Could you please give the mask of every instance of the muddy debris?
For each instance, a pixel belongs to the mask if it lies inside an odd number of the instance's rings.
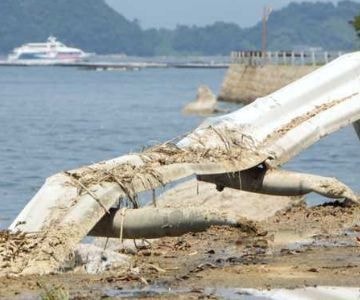
[[[154,299],[184,299],[201,295],[210,295],[209,288],[214,292],[225,287],[282,288],[302,287],[306,285],[329,285],[360,286],[360,277],[353,275],[360,273],[360,247],[345,242],[355,238],[345,232],[357,232],[351,229],[357,228],[360,209],[358,206],[342,207],[336,204],[316,207],[309,207],[303,204],[278,212],[274,216],[259,222],[260,227],[267,229],[259,229],[257,233],[243,231],[238,228],[214,226],[202,233],[189,233],[181,237],[166,237],[145,243],[135,253],[130,255],[132,262],[128,267],[114,270],[110,269],[101,274],[89,275],[70,272],[65,275],[61,274],[41,277],[4,278],[0,284],[0,294],[6,296],[43,293],[43,289],[35,284],[40,280],[46,280],[48,288],[59,286],[72,297],[79,295],[93,300],[103,295],[111,295],[146,296],[145,289],[157,287],[151,294]],[[305,244],[299,243],[295,249],[291,248],[293,234],[299,242],[299,237],[310,235],[312,239],[317,234],[316,243]],[[276,235],[285,231],[287,240],[281,244],[276,244]],[[336,247],[321,245],[332,239],[340,243]],[[148,255],[139,255],[146,250]],[[144,293],[139,294],[143,289]],[[336,213],[331,213],[335,209]]]
[[[11,268],[14,266],[13,262],[25,256],[36,247],[41,240],[38,234],[31,234],[19,232],[11,232],[6,230],[4,231],[0,231],[0,267],[2,270]]]

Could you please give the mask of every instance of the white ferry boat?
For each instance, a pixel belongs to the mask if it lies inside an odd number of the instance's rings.
[[[90,55],[80,49],[67,47],[67,46],[60,42],[54,37],[50,36],[45,43],[31,43],[25,44],[20,47],[16,48],[9,54],[8,58],[8,62],[12,63],[45,64],[68,63],[72,63],[83,60]]]

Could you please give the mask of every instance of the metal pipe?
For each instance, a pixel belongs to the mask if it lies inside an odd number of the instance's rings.
[[[266,194],[285,196],[296,196],[303,195],[314,192],[327,197],[337,199],[348,199],[359,204],[360,202],[357,195],[347,186],[334,178],[324,177],[310,174],[294,172],[276,169],[268,169],[265,167],[256,167],[240,172],[209,175],[203,175],[197,176],[197,180],[213,183],[217,185],[217,189],[221,191],[225,187],[243,190],[245,191]]]
[[[245,221],[241,223],[227,214],[221,213],[219,211],[211,210],[199,207],[175,208],[160,208],[146,207],[148,208],[122,210],[112,209],[109,215],[105,215],[95,226],[89,233],[90,236],[118,238],[121,236],[126,239],[151,238],[158,238],[166,236],[180,236],[189,232],[199,232],[207,230],[210,226],[219,225],[238,226],[248,231],[251,230],[250,222]]]

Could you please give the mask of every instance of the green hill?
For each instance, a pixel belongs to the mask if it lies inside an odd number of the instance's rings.
[[[76,45],[90,52],[105,53],[114,53],[123,52],[131,54],[147,55],[145,47],[141,44],[144,39],[144,33],[136,22],[130,22],[107,5],[101,0],[0,0],[0,52],[5,53],[17,46],[26,42],[37,42],[46,40],[50,34],[54,35],[67,44],[72,45]]]
[[[237,24],[218,22],[204,27],[192,26],[178,26],[175,30],[159,29],[143,30],[136,21],[129,21],[110,7],[102,0],[0,0],[0,53],[7,53],[15,47],[27,42],[37,42],[44,41],[51,34],[57,37],[66,44],[76,46],[90,52],[103,53],[125,53],[129,55],[151,55],[184,54],[214,55],[219,54],[227,55],[230,51],[238,49],[259,49],[261,37],[261,24],[248,28],[240,28]],[[312,3],[292,3],[280,10],[273,12],[269,20],[269,49],[275,50],[284,49],[291,49],[296,46],[307,46],[320,47],[330,50],[349,50],[355,47],[357,38],[353,28],[347,23],[360,13],[360,4],[349,1],[343,1],[337,5],[322,2]]]
[[[335,5],[331,3],[315,2],[291,3],[286,7],[271,14],[268,23],[268,48],[271,50],[290,50],[298,46],[321,47],[328,50],[349,50],[356,47],[357,39],[356,34],[353,28],[349,23],[355,15],[360,14],[360,4],[349,1],[343,1]],[[260,23],[250,28],[241,29],[239,25],[219,22],[212,25],[204,27],[195,27],[179,26],[173,33],[173,40],[172,45],[174,50],[180,52],[206,53],[211,54],[228,53],[232,50],[237,49],[248,49],[250,50],[261,49],[261,36],[262,24]]]
[[[328,50],[351,49],[355,47],[357,39],[353,28],[349,23],[356,15],[360,13],[360,4],[349,1],[341,1],[336,7],[334,4],[321,2],[313,3],[291,3],[286,8],[274,12],[269,19],[269,47],[273,49],[290,49],[292,45],[305,45],[318,46]],[[253,36],[260,33],[260,24],[248,32],[249,36]]]

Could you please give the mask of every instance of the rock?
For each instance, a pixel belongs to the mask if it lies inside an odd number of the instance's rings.
[[[86,272],[90,274],[98,274],[108,270],[121,268],[125,269],[130,267],[130,263],[131,259],[126,255],[118,253],[114,251],[101,248],[91,244],[79,244],[75,250],[75,267],[83,267]]]
[[[188,104],[184,107],[183,112],[187,114],[203,114],[205,115],[214,113],[216,110],[217,101],[216,97],[209,88],[205,85],[202,85],[198,88],[196,100],[195,101]]]
[[[146,239],[146,241],[142,239],[125,239],[121,242],[119,238],[111,238],[97,237],[93,240],[92,244],[102,249],[106,247],[107,250],[115,252],[120,252],[122,253],[134,255],[135,254],[140,250],[151,248],[151,242],[155,240],[156,239]]]

